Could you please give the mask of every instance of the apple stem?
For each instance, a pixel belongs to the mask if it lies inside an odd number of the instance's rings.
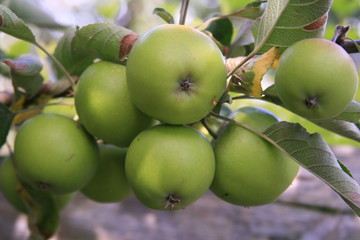
[[[180,13],[180,18],[179,23],[180,25],[184,25],[185,23],[186,16],[189,3],[190,0],[182,0],[181,8]]]
[[[346,35],[349,30],[350,30],[350,26],[349,25],[345,26],[337,25],[335,30],[334,35],[331,41],[340,45],[343,44],[344,40],[346,39]]]
[[[206,129],[210,135],[213,139],[217,139],[218,136],[216,134],[210,127],[207,122],[205,118],[200,120],[202,121],[201,122],[202,124]]]
[[[166,201],[164,205],[164,209],[168,209],[169,205],[170,206],[172,210],[173,209],[176,207],[174,206],[181,203],[181,200],[176,198],[175,197],[173,194],[169,194],[166,199]]]
[[[38,43],[34,44],[47,55],[60,70],[64,75],[69,82],[73,90],[75,89],[76,83],[75,84],[74,80],[69,73],[61,63],[51,54],[41,45]]]
[[[349,53],[358,53],[359,51],[358,45],[360,45],[360,40],[353,40],[349,39],[346,35],[350,29],[350,27],[348,24],[347,26],[337,25],[335,30],[334,35],[331,41],[338,44],[339,45],[346,51]]]

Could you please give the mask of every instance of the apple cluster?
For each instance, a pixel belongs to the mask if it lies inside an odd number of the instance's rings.
[[[59,114],[43,113],[29,119],[19,128],[15,142],[14,155],[4,163],[0,170],[0,185],[5,195],[17,209],[27,212],[17,190],[18,183],[26,184],[37,190],[50,194],[61,208],[78,190],[92,200],[105,203],[121,201],[133,193],[138,200],[152,209],[167,210],[183,209],[204,195],[209,189],[217,196],[227,202],[243,206],[257,206],[273,202],[291,184],[299,169],[299,165],[257,134],[279,120],[276,116],[264,109],[255,107],[245,107],[232,112],[228,117],[249,126],[244,128],[232,122],[215,121],[218,136],[212,143],[194,126],[211,112],[225,91],[227,74],[223,55],[216,44],[205,34],[188,26],[169,24],[154,28],[139,38],[130,53],[126,65],[105,61],[95,62],[82,73],[76,87],[75,104],[78,121]]]

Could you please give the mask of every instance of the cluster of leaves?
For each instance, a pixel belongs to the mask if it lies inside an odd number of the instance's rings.
[[[329,10],[332,5],[333,0],[307,0],[303,1],[295,0],[276,0],[267,2],[263,1],[252,2],[234,13],[210,18],[197,27],[215,40],[226,57],[229,81],[228,90],[230,94],[226,93],[219,104],[230,102],[236,98],[255,98],[282,106],[273,85],[263,90],[261,82],[265,74],[270,70],[275,68],[282,51],[287,47],[304,38],[317,37],[323,37]],[[39,44],[30,28],[10,9],[0,4],[0,31],[19,39],[30,43],[46,53],[52,61],[56,70],[58,81],[51,83],[44,83],[40,74],[42,67],[38,60],[32,56],[26,55],[14,60],[4,60],[11,69],[10,73],[15,93],[13,100],[8,106],[0,102],[0,146],[5,144],[10,127],[20,123],[40,111],[49,100],[58,96],[72,91],[76,83],[76,79],[96,58],[125,64],[126,58],[136,40],[139,36],[129,29],[110,23],[96,23],[75,29],[66,29],[62,38],[58,42],[54,54],[48,53],[46,49]],[[301,125],[284,121],[273,125],[264,132],[255,132],[287,154],[301,165],[327,184],[344,199],[347,204],[360,216],[360,187],[345,167],[339,163],[336,157],[320,134],[310,134]],[[313,122],[317,125],[350,139],[360,142],[359,122],[360,118],[360,104],[354,101],[344,112],[334,119]],[[50,235],[56,230],[56,223],[49,231],[48,219],[57,219],[58,213],[52,208],[43,207],[39,209],[34,209],[32,222],[38,232]],[[163,9],[157,8],[153,12],[169,23],[174,23],[174,18]],[[253,43],[244,43],[242,36],[244,32],[251,32],[254,39]],[[238,19],[247,19],[252,24],[242,24],[240,29],[235,29],[233,24]],[[237,52],[239,48],[243,49],[243,56],[230,57]],[[222,117],[213,113],[209,117]],[[45,214],[49,209],[55,214]],[[232,121],[224,117],[224,121]],[[33,199],[39,198],[34,194]],[[236,123],[243,127],[242,123]]]

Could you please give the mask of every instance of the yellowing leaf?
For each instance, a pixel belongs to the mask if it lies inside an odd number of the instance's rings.
[[[261,81],[264,75],[268,69],[272,68],[276,68],[276,66],[280,56],[280,54],[277,48],[271,48],[270,50],[263,54],[254,57],[248,61],[235,72],[231,80],[231,84],[240,92],[242,92],[250,96],[261,97],[262,93]],[[229,72],[237,67],[237,65],[246,57],[239,57],[235,58],[231,58],[226,60],[227,71]]]
[[[42,111],[43,107],[38,106],[43,105],[47,103],[52,97],[51,95],[42,95],[36,98],[36,102],[34,105],[26,106],[27,110],[19,112],[14,118],[13,120],[13,124],[16,125],[21,123]],[[25,96],[21,96],[14,104],[11,108],[11,110],[15,112],[23,109],[25,101],[26,101]]]
[[[23,95],[14,102],[10,109],[11,111],[15,112],[20,110],[23,109],[23,106],[26,100],[26,97]]]

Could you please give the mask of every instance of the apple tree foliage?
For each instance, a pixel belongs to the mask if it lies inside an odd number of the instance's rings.
[[[127,56],[140,35],[128,28],[107,22],[90,24],[80,27],[66,29],[54,21],[48,13],[25,1],[30,12],[36,12],[42,20],[35,21],[15,4],[19,2],[2,0],[0,4],[0,32],[29,43],[45,53],[55,73],[57,81],[45,82],[41,74],[43,66],[36,57],[27,55],[13,59],[0,51],[0,58],[6,65],[0,66],[0,74],[11,78],[14,91],[13,95],[7,96],[10,100],[0,102],[0,147],[6,147],[6,140],[11,127],[19,124],[38,113],[54,99],[72,93],[79,75],[96,59],[107,60],[125,65]],[[226,57],[226,62],[228,82],[227,89],[218,105],[226,102],[231,103],[239,98],[269,102],[284,107],[277,94],[274,84],[264,88],[262,82],[265,75],[275,69],[282,52],[296,42],[306,38],[323,38],[328,22],[329,10],[340,7],[331,0],[269,0],[249,2],[246,6],[241,6],[235,11],[217,15],[204,19],[202,23],[194,26],[205,33],[214,40]],[[329,145],[320,133],[309,134],[305,126],[295,122],[287,121],[276,122],[263,132],[253,129],[244,124],[219,115],[215,109],[205,118],[209,120],[215,118],[234,123],[251,131],[269,142],[317,177],[338,193],[355,213],[360,217],[360,187],[347,168],[335,156]],[[29,225],[34,236],[50,237],[57,229],[59,213],[52,199],[47,195],[34,192],[30,187],[23,184],[22,195],[29,207]],[[341,114],[331,119],[310,121],[320,127],[354,141],[360,142],[360,104],[354,100]],[[40,28],[45,27],[60,29],[63,33],[57,44],[53,54],[48,51],[37,38],[28,24],[34,24]],[[358,41],[347,38],[347,26],[337,26],[333,40],[350,53],[359,52]],[[166,9],[157,8],[153,12],[170,25],[177,21]],[[189,2],[183,0],[180,23],[185,24],[186,9]],[[245,18],[248,22],[236,30],[234,22]],[[243,37],[250,34],[253,38],[252,43]],[[345,10],[341,13],[345,16],[350,10]],[[229,2],[228,9],[234,9]],[[231,37],[237,31],[238,37]]]

